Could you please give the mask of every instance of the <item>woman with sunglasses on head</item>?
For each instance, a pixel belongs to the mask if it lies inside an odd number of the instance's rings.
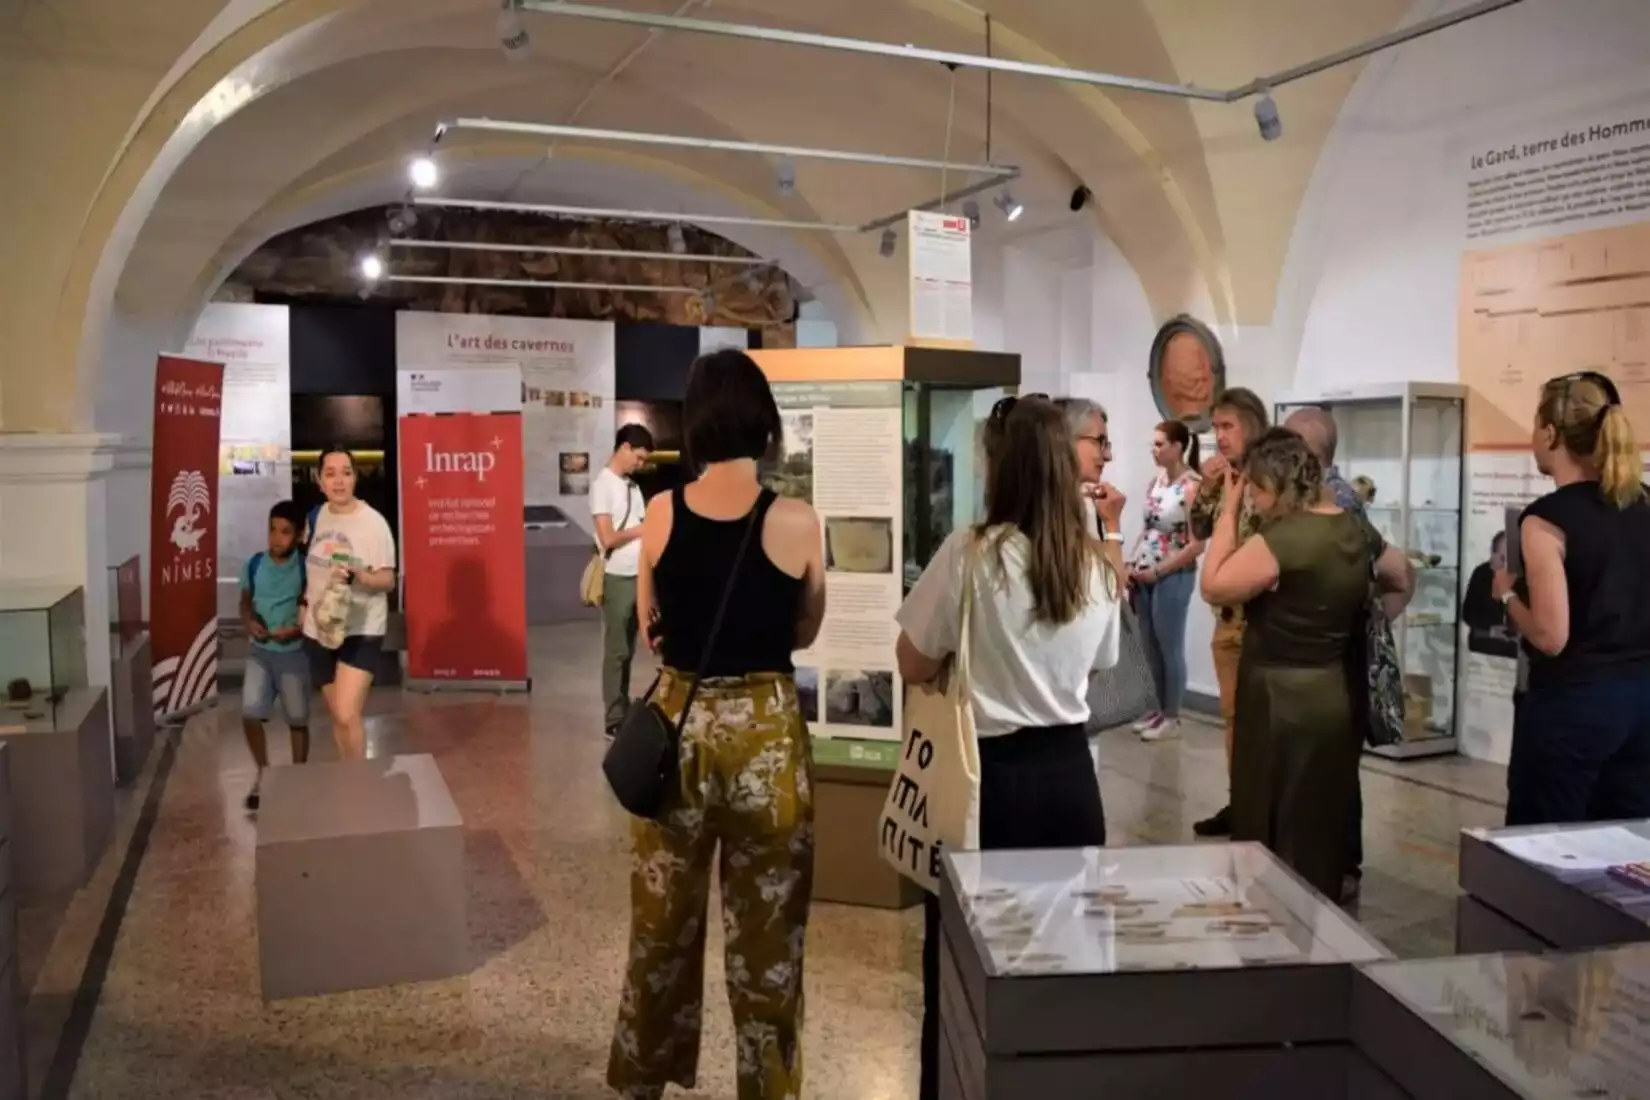
[[[1528,663],[1528,689],[1517,704],[1508,775],[1507,825],[1650,818],[1650,520],[1640,448],[1614,382],[1594,371],[1549,380],[1540,393],[1532,433],[1532,448],[1537,466],[1557,487],[1524,509],[1518,525],[1520,577],[1503,568],[1495,573],[1492,590],[1519,634]]]
[[[1103,846],[1107,835],[1098,781],[1087,747],[1087,680],[1091,670],[1116,664],[1121,635],[1114,579],[1097,542],[1085,531],[1074,448],[1062,411],[1044,399],[1023,399],[1003,418],[989,448],[992,463],[985,523],[950,535],[930,562],[898,613],[897,666],[908,684],[931,683],[960,646],[960,605],[965,583],[973,599],[969,628],[970,696],[980,753],[979,844],[985,850]],[[937,1097],[939,907],[931,895],[926,904],[921,1098]]]

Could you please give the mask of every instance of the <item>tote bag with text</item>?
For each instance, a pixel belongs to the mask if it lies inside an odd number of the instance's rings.
[[[965,556],[961,585],[958,649],[934,683],[908,687],[904,700],[902,751],[878,824],[878,847],[881,858],[902,875],[932,893],[939,893],[941,855],[945,849],[966,850],[978,848],[980,761],[970,697],[969,643],[976,544],[970,544]]]

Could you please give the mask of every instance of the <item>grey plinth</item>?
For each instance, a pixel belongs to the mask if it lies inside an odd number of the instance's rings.
[[[17,905],[11,870],[12,858],[10,800],[7,778],[9,773],[11,749],[0,744],[0,1100],[21,1100],[26,1094],[26,1083],[22,1012],[23,1000],[16,920]]]
[[[54,706],[41,703],[40,717],[11,723],[0,735],[11,755],[8,786],[12,823],[12,877],[20,900],[54,899],[77,890],[91,876],[110,839],[114,818],[114,788],[107,692],[102,688],[72,689]]]
[[[263,779],[256,862],[259,947],[263,996],[269,1000],[451,977],[468,970],[463,821],[433,758],[426,754],[349,762],[269,768]]]
[[[149,633],[145,631],[130,641],[123,643],[118,633],[111,633],[112,665],[111,692],[116,777],[122,784],[134,781],[142,769],[152,748],[155,732],[151,642]]]

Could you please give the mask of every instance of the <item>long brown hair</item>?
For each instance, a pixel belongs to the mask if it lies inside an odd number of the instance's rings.
[[[1029,398],[1018,401],[1004,421],[995,448],[986,519],[977,532],[983,536],[994,528],[992,547],[1001,568],[1003,541],[1016,529],[1027,538],[1027,576],[1036,621],[1057,624],[1071,623],[1090,601],[1090,579],[1096,562],[1105,562],[1098,544],[1089,536],[1085,527],[1073,440],[1061,410],[1049,401]]]
[[[1549,380],[1544,386],[1538,403],[1537,424],[1553,429],[1558,441],[1573,457],[1596,468],[1603,497],[1620,510],[1644,497],[1642,468],[1639,449],[1628,417],[1608,379],[1593,372],[1582,372]]]

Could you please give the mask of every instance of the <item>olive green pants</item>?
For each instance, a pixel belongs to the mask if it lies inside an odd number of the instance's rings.
[[[789,1100],[800,1097],[802,1085],[803,951],[813,872],[811,750],[790,677],[754,676],[736,680],[710,680],[700,689],[682,737],[680,799],[660,821],[634,821],[629,962],[609,1064],[608,1083],[628,1100],[655,1100],[669,1082],[690,1090],[695,1084],[700,1041],[707,909],[712,863],[718,849],[727,987],[737,1042],[737,1094],[740,1100]],[[666,670],[655,697],[669,716],[680,715],[688,679]]]
[[[606,728],[616,728],[623,720],[630,704],[630,678],[638,631],[636,610],[637,598],[636,577],[609,574],[604,578],[602,606],[604,629],[602,684]]]

